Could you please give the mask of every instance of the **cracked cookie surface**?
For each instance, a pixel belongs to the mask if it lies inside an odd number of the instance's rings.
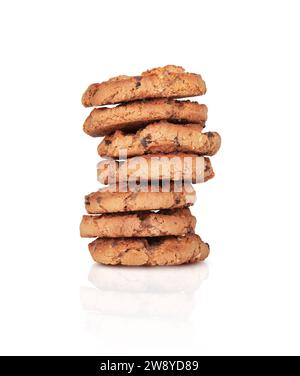
[[[170,209],[181,208],[193,205],[196,200],[196,194],[191,184],[186,183],[185,185],[171,183],[170,187],[164,191],[160,185],[156,191],[149,185],[143,187],[139,186],[129,187],[125,184],[108,186],[90,194],[85,197],[85,205],[86,209],[89,214],[96,214],[137,211]]]
[[[128,237],[150,237],[174,235],[180,236],[195,232],[196,219],[191,213],[189,209],[176,209],[157,212],[146,212],[148,211],[134,213],[104,214],[99,216],[87,215],[83,216],[80,227],[80,231],[81,237],[107,237],[111,238]]]
[[[217,153],[221,144],[221,136],[216,132],[201,133],[201,126],[193,124],[179,125],[163,121],[150,124],[135,133],[124,133],[121,131],[117,131],[111,135],[105,137],[98,147],[98,154],[103,157],[122,158],[122,155],[129,157],[137,156],[154,153],[172,153],[176,152],[193,153],[200,155],[206,155],[211,156]]]
[[[155,68],[142,73],[141,76],[120,76],[112,78],[105,82],[92,84],[87,88],[82,97],[82,104],[86,107],[120,103],[143,99],[158,98],[181,98],[202,95],[206,93],[206,87],[205,83],[200,75],[193,73],[188,73],[181,67],[172,65],[168,65],[160,68]]]
[[[194,154],[176,153],[171,154],[149,154],[142,156],[130,158],[123,161],[108,160],[104,160],[99,163],[97,168],[98,180],[101,184],[113,184],[117,182],[140,181],[160,181],[164,180],[179,181],[189,181],[193,183],[197,183],[204,182],[214,177],[213,169],[209,158],[199,156]]]
[[[137,101],[119,105],[115,107],[108,107],[94,108],[84,123],[83,130],[89,135],[95,137],[104,136],[118,130],[132,131],[142,127],[142,126],[156,121],[165,120],[175,123],[195,123],[199,124],[199,128],[203,128],[207,119],[207,109],[206,105],[195,102],[187,101],[180,101],[168,99],[155,99],[153,100]]]
[[[189,234],[183,237],[169,236],[171,237],[148,238],[122,238],[118,239],[104,238],[98,238],[89,244],[89,250],[94,261],[104,264],[111,265],[129,265],[136,266],[147,265],[151,266],[160,265],[177,265],[202,261],[209,255],[209,245],[203,242],[199,236],[194,234]]]

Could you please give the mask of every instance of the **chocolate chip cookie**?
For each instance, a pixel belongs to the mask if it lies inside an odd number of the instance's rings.
[[[148,187],[135,186],[129,187],[125,184],[105,187],[96,192],[90,194],[85,197],[85,205],[86,209],[89,214],[94,214],[113,213],[124,212],[156,210],[180,208],[187,207],[194,204],[196,200],[196,194],[191,184],[186,183],[182,186],[181,184],[171,184],[170,188],[163,191],[163,187],[159,186],[157,187],[146,186]]]
[[[188,73],[181,67],[170,65],[160,68],[155,68],[142,73],[141,76],[119,76],[102,83],[97,83],[90,85],[83,95],[82,100],[82,104],[86,107],[120,103],[143,99],[156,98],[181,98],[202,95],[206,93],[206,87],[205,83],[200,75],[192,73]]]
[[[117,131],[110,136],[106,136],[100,144],[98,150],[99,155],[103,157],[122,158],[122,156],[129,157],[153,153],[172,153],[177,152],[192,153],[200,155],[207,155],[211,156],[217,153],[221,144],[221,136],[216,132],[201,133],[201,126],[193,124],[183,125],[172,124],[164,121],[151,124],[140,130],[135,133],[125,133],[121,131]]]
[[[130,158],[123,161],[105,160],[99,162],[97,170],[98,172],[98,181],[102,184],[115,184],[116,182],[137,181],[159,181],[163,180],[180,181],[189,181],[193,183],[198,183],[206,181],[214,177],[214,173],[209,158],[200,156],[193,154],[176,153],[172,154],[150,154],[143,156]]]
[[[107,135],[117,130],[131,131],[140,128],[144,125],[157,121],[164,120],[175,123],[196,123],[203,128],[207,119],[207,109],[206,105],[195,102],[187,101],[180,101],[169,99],[155,99],[151,100],[137,101],[119,105],[115,107],[107,107],[95,108],[84,122],[83,129],[87,134],[94,137]]]
[[[92,215],[88,216],[87,215],[83,216],[80,227],[80,231],[81,237],[107,237],[111,238],[126,237],[150,237],[174,235],[179,236],[194,232],[196,221],[195,217],[191,215],[190,209],[176,209],[174,210],[155,212],[147,211],[132,213],[104,214],[96,216]]]
[[[98,238],[89,244],[89,250],[94,261],[104,264],[115,265],[147,265],[151,266],[160,265],[178,265],[186,263],[192,263],[206,259],[209,254],[209,245],[203,242],[199,236],[194,234],[189,234],[182,237],[174,237],[176,236],[153,238],[121,238],[117,239],[105,238]]]

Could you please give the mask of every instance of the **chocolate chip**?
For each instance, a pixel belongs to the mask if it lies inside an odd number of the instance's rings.
[[[207,137],[211,138],[212,136],[213,138],[213,133],[211,132],[207,132]]]
[[[105,145],[109,145],[113,142],[109,139],[106,139],[105,137],[104,141]]]
[[[90,205],[89,196],[85,196],[85,205]]]
[[[136,81],[136,87],[137,89],[140,85],[141,87],[141,81],[142,77],[140,76],[136,76],[134,77]]]
[[[142,146],[146,147],[152,142],[151,139],[151,134],[148,134],[146,137],[142,138],[140,142],[141,142]]]
[[[175,144],[178,148],[180,145],[180,144],[177,136],[175,136],[174,141]]]
[[[175,198],[175,203],[178,204],[181,202],[180,198],[178,197]]]

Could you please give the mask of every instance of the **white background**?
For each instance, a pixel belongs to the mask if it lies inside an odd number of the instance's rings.
[[[300,354],[300,314],[299,291],[300,286],[299,205],[299,95],[300,79],[299,38],[299,1],[129,1],[12,1],[0,4],[1,68],[0,72],[1,86],[1,171],[0,350],[0,354],[198,354],[246,354]],[[81,107],[81,94],[89,84],[120,74],[136,75],[149,68],[167,64],[183,65],[188,71],[201,73],[207,84],[208,94],[197,99],[210,107],[207,129],[219,131],[223,139],[222,150],[212,159],[216,178],[197,187],[198,200],[193,210],[198,219],[198,234],[211,245],[211,255],[206,264],[172,269],[127,269],[95,267],[87,251],[87,240],[79,238],[79,222],[84,211],[83,196],[99,188],[96,180],[97,146],[99,141],[82,133],[82,124],[90,110]]]

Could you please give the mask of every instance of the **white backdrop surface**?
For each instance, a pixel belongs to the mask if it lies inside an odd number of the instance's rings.
[[[0,83],[1,122],[0,133],[1,172],[0,305],[0,354],[77,354],[102,355],[131,354],[176,355],[300,354],[299,293],[300,282],[299,209],[299,92],[300,82],[299,33],[299,5],[297,1],[174,1],[27,1],[14,1],[0,4]],[[205,264],[171,269],[112,269],[94,265],[87,251],[87,241],[79,238],[79,222],[84,211],[83,196],[99,188],[96,180],[97,146],[99,141],[82,133],[82,124],[89,111],[81,106],[80,98],[87,85],[120,74],[136,75],[149,68],[168,64],[183,65],[188,71],[201,73],[207,84],[208,93],[197,99],[209,106],[207,129],[219,131],[223,140],[222,149],[212,160],[216,178],[197,187],[198,200],[192,211],[198,218],[197,232],[211,245],[211,256]]]

